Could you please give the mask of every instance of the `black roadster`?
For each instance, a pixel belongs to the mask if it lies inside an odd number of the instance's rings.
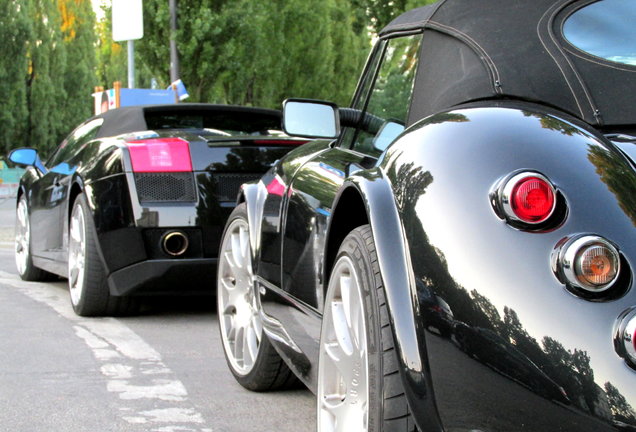
[[[66,138],[46,161],[42,162],[35,149],[17,149],[10,154],[10,161],[29,167],[20,182],[17,200],[15,255],[18,272],[24,280],[44,280],[53,275],[68,276],[71,300],[76,313],[86,316],[127,314],[136,311],[139,296],[154,294],[213,294],[215,290],[215,269],[221,234],[227,218],[234,207],[239,187],[243,182],[259,178],[273,163],[294,147],[306,141],[289,138],[280,131],[280,111],[252,108],[202,104],[181,104],[121,108],[105,112],[82,123]]]
[[[626,0],[446,0],[402,14],[379,34],[349,109],[318,101],[286,100],[282,122],[287,133],[318,139],[290,152],[259,181],[245,184],[224,232],[218,269],[218,311],[223,344],[229,367],[239,383],[252,390],[268,390],[288,385],[298,378],[317,394],[318,431],[593,432],[636,430],[636,295],[633,291],[636,257],[636,3]]]

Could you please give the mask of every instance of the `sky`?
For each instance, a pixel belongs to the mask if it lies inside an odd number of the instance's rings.
[[[101,20],[103,17],[103,12],[100,7],[102,4],[106,4],[110,3],[110,0],[91,0],[92,4],[98,20]]]

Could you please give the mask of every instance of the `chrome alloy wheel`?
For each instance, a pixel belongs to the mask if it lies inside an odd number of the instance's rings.
[[[360,282],[352,261],[348,256],[342,256],[336,263],[330,280],[324,312],[320,345],[317,400],[318,406],[318,431],[368,431],[368,408],[369,396],[367,335]]]
[[[217,292],[218,300],[218,312],[222,338],[227,358],[236,373],[243,376],[249,374],[253,367],[259,352],[263,331],[262,323],[258,310],[250,252],[248,224],[246,220],[240,217],[233,220],[228,227],[223,240],[219,262],[219,272]]]
[[[81,205],[75,204],[70,221],[69,236],[68,276],[72,305],[77,306],[82,298],[84,289],[85,279],[86,247],[86,227],[84,214]]]
[[[25,198],[20,198],[16,212],[15,239],[15,260],[17,269],[20,275],[22,275],[27,271],[30,249],[30,226],[27,206]]]

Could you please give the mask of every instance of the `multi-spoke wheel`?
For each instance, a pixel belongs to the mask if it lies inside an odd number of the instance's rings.
[[[19,200],[16,211],[15,234],[15,259],[16,267],[21,278],[27,281],[40,281],[49,279],[52,275],[45,271],[34,266],[31,253],[31,235],[29,214],[26,196],[22,195]]]
[[[78,315],[85,316],[118,315],[133,313],[137,308],[137,300],[129,297],[117,297],[111,296],[106,281],[106,274],[98,254],[94,233],[94,227],[92,217],[84,194],[79,194],[74,203],[69,224],[68,245],[68,282],[71,301],[74,310]]]
[[[368,431],[368,424],[369,373],[368,368],[367,333],[360,282],[353,261],[344,254],[337,262],[330,280],[323,319],[319,365],[319,413],[320,431]]]
[[[250,390],[261,391],[285,387],[295,381],[292,374],[275,351],[263,331],[252,265],[251,251],[249,241],[249,230],[245,204],[240,204],[232,213],[226,226],[219,255],[217,289],[218,312],[221,336],[227,362],[233,374],[239,383]]]
[[[384,298],[384,290],[379,272],[373,237],[369,225],[354,229],[341,244],[330,278],[325,303],[320,343],[317,392],[318,430],[332,432],[361,431],[416,431],[403,390]]]

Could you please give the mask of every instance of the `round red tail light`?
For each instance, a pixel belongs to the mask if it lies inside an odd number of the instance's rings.
[[[554,211],[556,206],[556,193],[555,189],[546,177],[540,174],[532,172],[523,172],[515,175],[508,180],[503,187],[501,196],[502,206],[508,218],[516,221],[520,221],[529,224],[538,224],[544,222],[550,218]]]

